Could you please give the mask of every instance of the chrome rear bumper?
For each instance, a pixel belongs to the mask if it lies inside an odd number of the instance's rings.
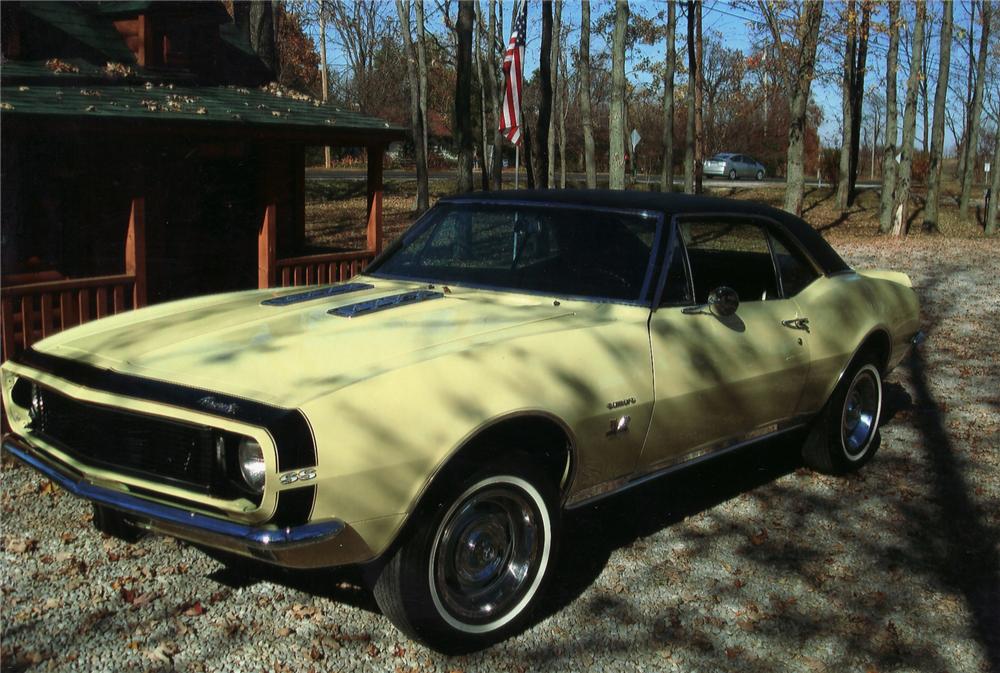
[[[96,485],[61,468],[15,434],[3,437],[2,448],[10,454],[76,496],[119,512],[131,524],[137,528],[186,540],[217,549],[250,557],[281,566],[295,568],[315,568],[349,564],[369,560],[372,556],[371,550],[351,527],[339,520],[315,522],[293,527],[251,526],[190,511],[182,507],[168,505]]]

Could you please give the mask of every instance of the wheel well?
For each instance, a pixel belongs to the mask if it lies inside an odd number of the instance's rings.
[[[554,419],[539,415],[527,415],[504,419],[485,428],[466,442],[449,461],[449,467],[461,465],[476,466],[503,453],[517,452],[528,454],[539,459],[544,469],[561,489],[569,478],[572,442],[567,429]]]
[[[891,341],[889,336],[884,330],[877,330],[868,336],[858,351],[859,355],[863,353],[870,354],[875,357],[880,370],[884,374],[888,366],[889,358],[891,354]]]

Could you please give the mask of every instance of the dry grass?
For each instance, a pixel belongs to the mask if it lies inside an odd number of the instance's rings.
[[[363,249],[365,244],[366,201],[363,182],[342,180],[310,183],[307,190],[306,217],[306,233],[309,249],[340,250]],[[802,217],[831,241],[878,236],[879,191],[874,189],[862,190],[848,213],[842,215],[836,206],[834,188],[806,188]],[[415,182],[411,180],[387,182],[383,205],[385,241],[389,243],[401,234],[414,220]],[[970,221],[963,221],[958,217],[958,186],[946,184],[940,210],[940,236],[947,238],[975,239],[984,237],[984,213],[981,201],[974,201]],[[709,181],[706,185],[708,194],[734,199],[755,201],[780,208],[783,200],[784,189],[772,187],[716,187]],[[908,220],[911,237],[926,237],[922,230],[926,194],[917,191],[912,197]],[[432,183],[431,203],[448,193],[450,183]]]

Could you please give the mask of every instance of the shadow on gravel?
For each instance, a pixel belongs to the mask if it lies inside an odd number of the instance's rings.
[[[759,443],[707,462],[652,481],[592,505],[568,512],[565,516],[560,560],[553,576],[553,582],[536,618],[537,622],[563,609],[588,589],[603,571],[612,552],[679,522],[792,472],[801,465],[800,450],[805,432],[796,432],[777,439]]]
[[[968,484],[963,474],[963,469],[945,425],[943,415],[929,388],[924,357],[917,348],[907,362],[916,394],[914,424],[924,439],[924,445],[933,476],[932,483],[937,502],[936,521],[926,521],[926,530],[937,532],[940,544],[930,544],[923,539],[917,554],[927,556],[943,582],[961,593],[972,615],[977,638],[984,648],[986,658],[994,671],[1000,671],[1000,557],[996,544],[998,532],[984,522],[983,513],[970,496]]]

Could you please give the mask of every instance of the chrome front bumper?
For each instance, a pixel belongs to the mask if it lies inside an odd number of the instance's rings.
[[[373,555],[368,546],[350,526],[339,520],[316,522],[294,527],[251,526],[190,511],[181,507],[168,505],[96,485],[61,468],[17,435],[6,435],[2,444],[5,451],[76,496],[119,512],[133,526],[156,533],[166,535],[289,568],[318,568],[349,564],[370,560]]]

